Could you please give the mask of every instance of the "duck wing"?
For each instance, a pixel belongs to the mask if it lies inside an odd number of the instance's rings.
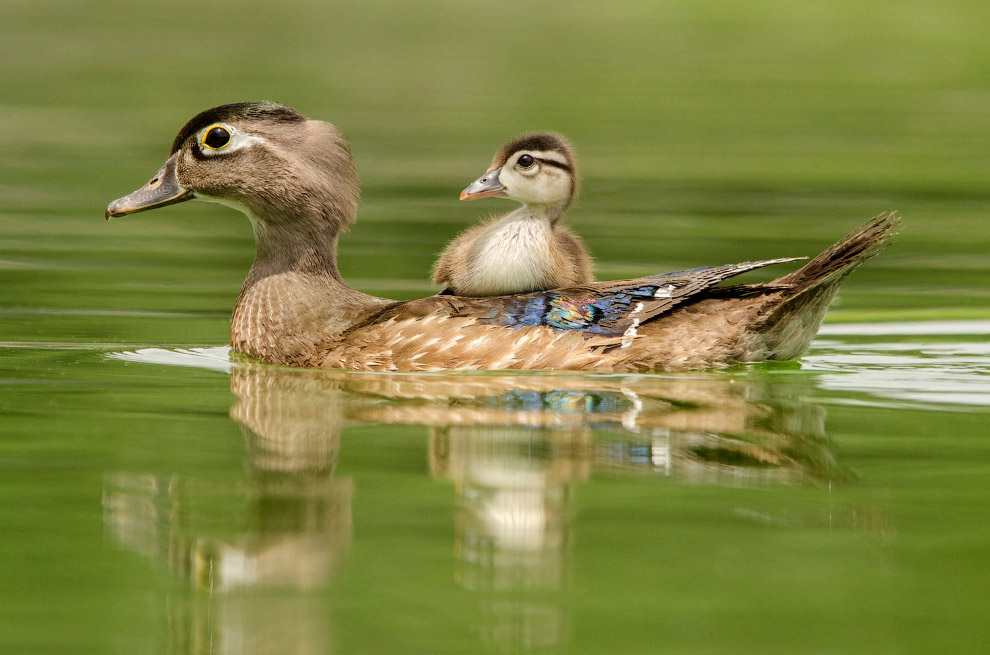
[[[441,294],[415,300],[394,302],[363,317],[343,335],[374,325],[391,321],[418,320],[434,320],[439,317],[472,319],[477,323],[517,328],[547,326],[557,330],[582,332],[590,335],[621,336],[629,329],[653,319],[708,290],[725,280],[749,271],[777,264],[806,259],[799,257],[768,260],[699,268],[634,279],[601,282],[575,287],[495,297],[466,297]]]
[[[782,258],[769,260],[700,268],[635,279],[603,282],[576,287],[498,297],[471,298],[445,295],[401,303],[386,308],[364,323],[439,314],[451,317],[473,318],[479,323],[511,327],[547,326],[558,330],[576,331],[605,336],[620,336],[630,328],[651,320],[727,279],[755,269],[805,258]]]

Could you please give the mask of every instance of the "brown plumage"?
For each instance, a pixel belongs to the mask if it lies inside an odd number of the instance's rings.
[[[434,266],[432,278],[434,283],[446,286],[448,293],[464,296],[489,296],[528,292],[585,284],[592,281],[593,262],[580,237],[558,223],[577,192],[577,175],[573,148],[562,136],[551,133],[533,133],[514,139],[497,152],[488,171],[463,191],[460,198],[469,200],[486,197],[508,197],[524,204],[521,208],[463,232],[442,252]]]
[[[184,134],[163,168],[147,185],[107,207],[108,218],[199,197],[233,206],[250,216],[257,240],[257,255],[236,303],[231,326],[231,345],[235,351],[276,364],[372,371],[420,371],[464,369],[560,369],[606,371],[678,370],[799,356],[808,347],[840,282],[856,267],[880,250],[899,224],[894,213],[881,214],[797,270],[767,284],[717,287],[720,282],[747,271],[790,260],[775,260],[705,268],[631,280],[591,283],[570,288],[486,298],[436,296],[400,303],[363,294],[343,284],[336,267],[336,237],[354,220],[358,185],[347,145],[335,127],[319,121],[278,119],[271,104],[243,103],[204,112],[179,133]]]

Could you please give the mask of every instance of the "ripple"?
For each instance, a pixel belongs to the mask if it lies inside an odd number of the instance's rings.
[[[874,397],[911,403],[918,409],[926,405],[990,407],[990,320],[930,321],[905,323],[855,324],[826,326],[821,333],[827,336],[914,336],[909,342],[884,342],[846,343],[841,338],[816,341],[811,350],[802,360],[802,370],[822,372],[818,379],[820,388],[835,391],[867,393]],[[988,340],[937,341],[915,338],[927,336],[934,338],[965,335],[981,336]]]
[[[108,353],[107,358],[140,363],[200,368],[230,373],[233,365],[229,357],[230,349],[228,345],[219,347],[206,347],[167,349],[161,348],[143,348],[132,351],[128,351]]]
[[[811,349],[801,360],[801,370],[815,373],[819,389],[846,393],[864,393],[876,400],[866,402],[861,398],[844,398],[839,402],[880,405],[894,401],[920,409],[950,406],[990,407],[990,320],[964,320],[960,321],[937,321],[843,324],[827,326],[820,333],[829,338],[816,340]],[[161,365],[193,367],[230,373],[234,365],[229,358],[229,346],[178,349],[144,348],[107,354],[110,358],[132,362]],[[864,336],[888,337],[911,336],[911,341],[880,340],[862,343],[860,338]],[[943,337],[970,335],[984,339],[941,341]],[[845,337],[857,337],[857,342],[847,341]]]
[[[981,335],[990,336],[990,320],[954,320],[950,321],[921,321],[899,322],[863,323],[833,324],[825,325],[819,330],[819,335],[829,336],[834,335],[864,335],[868,336],[891,335]]]

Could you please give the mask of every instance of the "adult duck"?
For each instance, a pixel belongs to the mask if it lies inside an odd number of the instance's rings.
[[[237,208],[249,217],[256,237],[256,257],[234,306],[230,337],[233,350],[274,364],[372,371],[415,371],[501,369],[557,369],[619,372],[692,369],[799,356],[809,345],[839,284],[856,267],[879,250],[899,221],[892,213],[876,217],[793,272],[766,284],[715,286],[736,275],[794,258],[707,267],[637,279],[593,283],[565,289],[483,298],[442,295],[401,302],[370,296],[348,287],[339,276],[336,260],[337,237],[355,220],[359,192],[357,175],[346,139],[334,125],[305,117],[289,107],[267,101],[223,105],[197,114],[179,130],[166,163],[145,186],[107,206],[107,219],[197,198]]]

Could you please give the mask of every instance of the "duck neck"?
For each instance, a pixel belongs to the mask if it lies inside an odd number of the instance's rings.
[[[337,250],[338,235],[336,231],[321,229],[319,225],[312,226],[309,221],[295,225],[269,222],[252,217],[252,226],[254,230],[256,243],[256,255],[250,271],[242,289],[246,289],[266,278],[287,273],[292,273],[304,277],[335,282],[343,284],[337,268]]]
[[[561,219],[567,206],[559,204],[526,204],[507,215],[502,221],[531,220],[537,220],[545,222],[550,226],[554,226]]]
[[[236,350],[274,363],[291,364],[301,361],[316,348],[352,325],[364,312],[386,301],[357,291],[344,284],[337,269],[336,253],[338,233],[333,224],[310,217],[294,217],[290,220],[266,220],[251,216],[257,246],[255,259],[235,305],[231,323],[231,346]]]

